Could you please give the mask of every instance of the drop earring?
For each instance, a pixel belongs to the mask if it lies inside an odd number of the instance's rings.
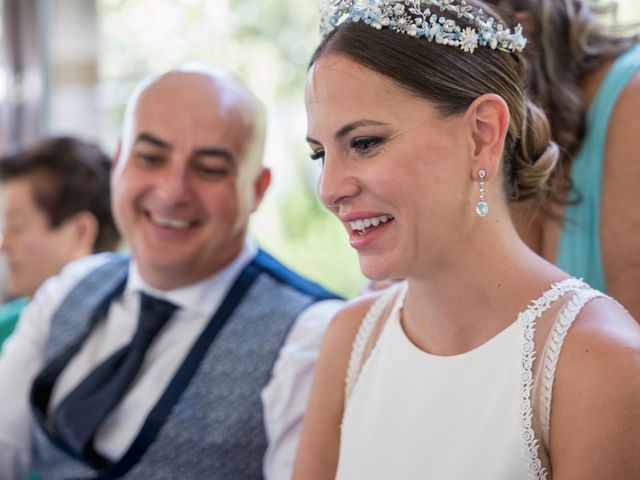
[[[486,171],[483,169],[479,169],[478,176],[480,180],[480,199],[477,203],[475,209],[478,216],[483,217],[487,216],[489,211],[488,205],[484,199],[484,179],[486,175]]]

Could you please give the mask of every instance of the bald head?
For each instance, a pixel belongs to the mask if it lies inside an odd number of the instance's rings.
[[[157,114],[174,117],[177,109],[187,112],[192,112],[191,122],[197,122],[208,115],[221,117],[224,129],[242,140],[241,150],[252,171],[259,171],[263,158],[266,125],[264,107],[254,94],[236,77],[225,70],[200,64],[188,64],[163,74],[148,76],[136,86],[127,103],[121,137],[120,157],[126,159],[135,140],[136,122],[141,106],[146,108],[151,102]],[[185,133],[189,131],[189,125],[183,124]],[[123,162],[119,162],[121,168]]]

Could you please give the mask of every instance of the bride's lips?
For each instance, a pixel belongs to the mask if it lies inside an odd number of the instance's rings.
[[[386,231],[394,221],[396,219],[391,215],[386,213],[372,212],[359,212],[340,217],[349,232],[349,238],[351,246],[357,250],[361,250],[370,246],[378,240]]]

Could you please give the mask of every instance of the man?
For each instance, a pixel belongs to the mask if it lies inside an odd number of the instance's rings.
[[[38,292],[0,360],[0,460],[4,478],[16,478],[30,466],[45,478],[218,479],[289,478],[317,349],[327,320],[339,305],[328,292],[294,274],[246,240],[248,217],[258,206],[270,181],[270,172],[261,165],[263,138],[262,109],[253,94],[227,73],[197,68],[176,70],[141,84],[128,106],[122,140],[112,177],[113,211],[122,235],[131,248],[131,261],[116,256],[96,256],[74,264]],[[35,421],[35,439],[30,440]]]
[[[25,149],[10,153],[0,159],[0,179],[2,183],[4,223],[1,248],[6,258],[8,287],[12,300],[0,306],[0,345],[12,333],[21,311],[40,285],[48,278],[58,273],[65,264],[92,253],[115,250],[120,239],[111,213],[109,180],[111,161],[96,145],[70,137],[55,137],[42,140]]]

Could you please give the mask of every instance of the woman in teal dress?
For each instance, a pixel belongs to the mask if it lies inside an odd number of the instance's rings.
[[[555,174],[555,183],[544,204],[529,204],[515,212],[521,234],[534,249],[566,271],[582,278],[595,288],[608,293],[622,303],[636,319],[640,319],[640,184],[640,131],[638,127],[640,110],[640,45],[637,37],[612,35],[599,23],[595,13],[585,0],[493,0],[498,6],[512,10],[515,19],[524,25],[531,45],[527,53],[530,64],[530,92],[546,111],[550,119],[554,139],[562,149],[562,160]]]
[[[21,310],[27,306],[28,300],[48,277],[57,274],[66,263],[94,252],[116,249],[119,238],[111,213],[109,180],[111,161],[97,146],[70,137],[60,137],[44,140],[24,150],[8,154],[0,160],[0,178],[2,182],[4,222],[2,236],[2,251],[6,261],[8,290],[12,300],[0,306],[0,346],[11,335],[19,318]]]

